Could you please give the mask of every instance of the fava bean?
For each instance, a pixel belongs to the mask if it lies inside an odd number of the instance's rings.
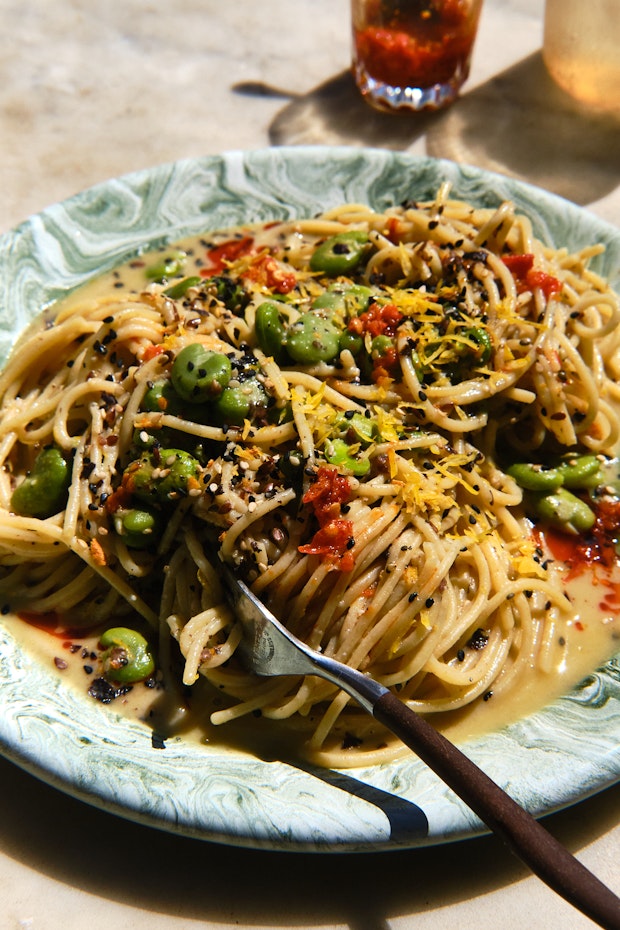
[[[561,488],[552,494],[541,497],[536,501],[536,511],[541,518],[565,532],[577,534],[584,533],[591,529],[595,522],[595,514],[587,504],[567,490]]]
[[[255,317],[255,324],[256,336],[258,344],[265,354],[272,357],[277,361],[281,360],[284,354],[285,329],[280,316],[281,309],[275,301],[267,301],[257,306]]]
[[[197,479],[200,471],[199,463],[188,453],[179,449],[161,449],[156,453],[147,453],[138,460],[129,464],[125,470],[125,482],[128,490],[141,500],[147,503],[157,501],[165,502],[187,495],[188,491],[199,486]]]
[[[327,290],[313,301],[312,305],[313,309],[325,309],[337,312],[343,315],[348,312],[354,316],[366,310],[373,292],[370,288],[362,285],[346,284],[338,282],[329,286]]]
[[[158,429],[154,427],[149,427],[148,429],[136,427],[133,433],[133,445],[143,450],[152,449],[156,447],[160,447],[164,444],[170,446],[175,441],[179,439],[179,433],[171,429],[164,427]]]
[[[595,487],[601,483],[603,479],[599,459],[594,455],[588,455],[576,456],[572,455],[566,457],[557,464],[547,467],[538,464],[522,463],[516,463],[507,468],[507,473],[522,487],[529,490],[542,491],[549,491],[564,487],[575,489],[586,489]]]
[[[144,680],[152,674],[155,668],[155,662],[147,640],[138,632],[128,628],[118,627],[107,630],[100,638],[100,644],[105,650],[101,656],[104,678],[124,684],[128,684]]]
[[[363,476],[370,470],[370,462],[368,458],[360,457],[353,454],[348,444],[343,439],[334,439],[327,443],[325,449],[325,458],[331,464],[338,465],[346,468],[352,472],[355,476]]]
[[[202,403],[220,395],[231,379],[231,364],[229,358],[222,353],[207,350],[201,343],[191,343],[183,348],[176,357],[171,370],[171,378],[174,388],[179,396],[190,403]]]
[[[371,347],[371,358],[375,359],[383,357],[394,344],[393,340],[389,336],[383,335],[379,335],[372,340]]]
[[[521,488],[537,491],[552,491],[560,488],[563,483],[563,478],[558,468],[546,468],[540,465],[525,463],[516,463],[507,468],[507,474],[511,476]]]
[[[339,351],[350,351],[354,357],[360,353],[364,344],[362,337],[348,330],[344,330],[339,337]]]
[[[301,497],[303,492],[304,476],[304,460],[300,452],[294,450],[287,451],[279,458],[278,467],[283,476],[288,483],[295,491],[297,497]]]
[[[236,386],[226,387],[215,403],[215,409],[221,423],[232,425],[241,425],[246,419],[250,419],[254,410],[258,407],[262,407],[267,405],[268,398],[261,384],[254,378],[249,378]]]
[[[274,425],[281,425],[287,422],[291,422],[294,418],[292,405],[290,402],[286,402],[283,406],[272,405],[268,411],[268,422]]]
[[[246,307],[250,299],[250,295],[238,281],[233,278],[226,275],[219,275],[208,279],[203,283],[210,292],[214,292],[216,297],[233,313],[238,313]]]
[[[182,270],[187,255],[181,251],[175,251],[167,255],[159,261],[146,268],[146,278],[160,283],[166,279],[180,274]]]
[[[141,549],[151,546],[157,542],[160,529],[160,519],[158,514],[152,510],[138,509],[131,509],[124,511],[118,511],[114,517],[114,525],[116,533],[121,537],[128,547]]]
[[[152,412],[166,413],[174,415],[178,415],[181,411],[183,405],[181,399],[174,389],[170,381],[166,380],[162,380],[154,383],[146,392],[142,400],[141,409],[145,411]]]
[[[340,332],[329,319],[325,318],[316,312],[308,311],[289,327],[286,336],[286,349],[293,360],[303,365],[312,365],[332,361],[340,352]]]
[[[31,471],[12,493],[11,506],[15,512],[24,515],[46,518],[61,511],[65,505],[70,481],[70,468],[58,449],[53,447],[43,448],[36,458]]]
[[[423,381],[426,371],[418,353],[415,349],[408,349],[408,354],[415,372],[418,380]]]
[[[476,344],[476,348],[461,343],[460,348],[463,353],[474,355],[477,363],[484,364],[489,361],[492,355],[493,345],[490,334],[486,329],[479,327],[473,327],[465,330],[462,335],[469,340]]]
[[[196,276],[190,276],[170,286],[163,291],[164,295],[172,299],[179,299],[185,296],[188,290],[193,287],[197,287],[203,283],[203,279]]]
[[[367,249],[369,241],[367,233],[359,230],[351,230],[331,236],[316,248],[310,259],[310,267],[312,271],[324,273],[329,276],[343,275],[352,272],[360,263]]]
[[[560,474],[565,487],[577,489],[583,489],[595,487],[603,481],[600,462],[596,455],[583,455],[581,456],[569,456],[563,459],[558,468]]]
[[[366,417],[363,414],[350,412],[339,417],[336,422],[336,428],[344,434],[346,433],[348,438],[349,434],[353,433],[356,440],[361,442],[366,445],[373,441],[378,435],[377,425],[374,420]]]

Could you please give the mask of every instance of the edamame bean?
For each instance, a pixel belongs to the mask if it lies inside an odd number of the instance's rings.
[[[222,353],[207,350],[201,343],[191,343],[183,348],[176,357],[171,370],[171,377],[172,383],[178,395],[188,402],[193,403],[202,403],[220,395],[231,379],[231,364],[229,358]]]
[[[12,493],[11,506],[15,512],[23,515],[46,518],[61,511],[65,505],[70,481],[70,468],[58,449],[53,447],[43,448],[36,458],[31,471]]]
[[[140,509],[132,509],[124,511],[118,511],[114,517],[114,525],[116,533],[120,536],[128,547],[141,549],[154,545],[159,537],[160,527],[159,515],[152,510]]]
[[[258,344],[265,354],[274,358],[276,362],[281,361],[284,354],[285,329],[280,316],[280,308],[275,301],[266,301],[258,306],[255,317],[255,330]]]
[[[541,518],[565,532],[578,534],[587,532],[595,524],[595,514],[587,504],[567,490],[561,488],[552,494],[541,497],[536,501],[536,511]]]
[[[316,248],[310,259],[310,267],[312,271],[321,272],[329,276],[343,275],[352,272],[360,263],[367,249],[369,241],[367,233],[359,230],[352,230],[337,234],[327,239]]]
[[[167,502],[186,495],[192,489],[199,488],[198,477],[200,470],[199,463],[188,453],[179,449],[161,449],[156,453],[145,454],[140,459],[129,464],[125,470],[127,489],[139,499],[148,503],[156,501]]]
[[[333,360],[339,353],[340,332],[333,323],[316,312],[308,311],[289,327],[286,336],[286,349],[293,360],[303,365],[312,365]]]
[[[581,456],[569,456],[563,459],[558,468],[560,474],[565,487],[577,489],[584,489],[596,487],[603,481],[599,459],[594,455],[583,455]]]
[[[155,669],[155,662],[147,640],[138,632],[129,628],[117,627],[105,631],[100,639],[100,644],[105,650],[101,656],[104,678],[124,684],[141,681],[149,677]]]
[[[511,476],[521,488],[537,491],[552,491],[560,488],[563,483],[562,475],[557,468],[546,468],[541,465],[526,463],[515,463],[507,469],[507,474]]]

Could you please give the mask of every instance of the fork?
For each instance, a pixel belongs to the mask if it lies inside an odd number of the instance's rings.
[[[620,899],[583,865],[538,822],[452,743],[384,686],[370,677],[314,650],[291,634],[240,579],[224,564],[223,579],[230,604],[243,629],[243,637],[239,647],[246,666],[259,676],[314,675],[324,678],[339,687],[418,755],[533,872],[562,897],[606,930],[620,930]]]

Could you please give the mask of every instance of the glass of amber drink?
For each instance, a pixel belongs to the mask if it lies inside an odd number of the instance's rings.
[[[620,0],[590,0],[586,3],[581,0],[546,0],[544,27],[543,58],[550,74],[561,88],[576,99],[589,106],[595,111],[620,113]]]
[[[483,0],[351,0],[353,40],[353,70],[358,88],[369,103],[381,110],[412,109],[438,109],[452,102],[467,78]]]

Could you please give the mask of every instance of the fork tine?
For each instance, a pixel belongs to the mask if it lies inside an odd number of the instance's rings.
[[[244,652],[248,665],[256,674],[268,676],[296,674],[320,676],[342,688],[371,714],[377,701],[388,689],[362,673],[315,651],[291,634],[252,592],[228,567],[223,565],[223,575],[234,611],[244,627]]]
[[[236,615],[245,630],[241,646],[245,661],[256,674],[264,676],[317,673],[313,661],[313,656],[308,654],[307,647],[286,630],[277,619],[253,593],[228,567],[223,565],[223,577]]]

